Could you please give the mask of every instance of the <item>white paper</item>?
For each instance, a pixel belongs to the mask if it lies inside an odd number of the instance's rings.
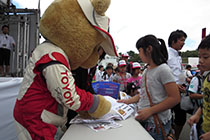
[[[105,131],[105,130],[118,128],[122,126],[121,124],[117,123],[116,122],[112,120],[111,123],[104,123],[90,124],[85,124],[86,126],[97,132],[100,131]]]
[[[106,100],[110,101],[112,105],[112,112],[116,112],[123,120],[127,119],[130,115],[131,116],[134,111],[134,109],[128,105],[123,103],[118,103],[117,100],[109,96],[105,96]]]
[[[131,116],[134,111],[135,110],[128,105],[123,103],[119,103],[118,105],[114,106],[114,108],[113,109],[121,116],[123,120],[127,119],[130,115]]]
[[[197,130],[196,125],[195,123],[194,123],[191,128],[190,136],[190,140],[198,140]]]
[[[84,124],[99,123],[111,123],[111,119],[84,119],[82,118],[78,115],[70,121],[70,124]]]
[[[122,125],[115,122],[114,120],[124,120],[131,116],[134,111],[135,110],[128,105],[123,103],[118,103],[117,100],[109,96],[105,96],[106,100],[110,101],[112,105],[110,112],[109,112],[105,115],[99,119],[84,119],[82,118],[78,115],[70,121],[70,124],[83,124],[87,126],[93,130],[97,132],[99,131],[103,131],[108,129],[121,127]]]
[[[116,99],[115,99],[110,96],[104,96],[104,98],[110,102],[112,106],[111,110],[112,108],[113,110],[113,107],[117,105],[118,104],[119,104]]]
[[[121,90],[119,96],[120,94],[120,100],[125,100],[130,98],[125,92],[121,92]]]

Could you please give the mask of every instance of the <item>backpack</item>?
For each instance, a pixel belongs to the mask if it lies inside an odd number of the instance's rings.
[[[191,99],[192,105],[193,105],[193,109],[189,110],[186,110],[187,113],[192,114],[197,110],[197,107],[198,109],[201,105],[201,102],[200,104],[199,99]],[[196,93],[201,94],[202,83],[202,79],[201,75],[197,74],[199,75],[194,76],[197,77],[198,81],[198,88]],[[186,91],[187,96],[189,96],[189,86],[187,86]]]
[[[198,88],[197,93],[201,93],[202,83],[202,79],[201,75],[200,76],[199,74],[195,76],[199,79],[198,80],[199,84],[198,83]]]

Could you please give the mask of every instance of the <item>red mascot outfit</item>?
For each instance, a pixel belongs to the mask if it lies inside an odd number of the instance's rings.
[[[93,95],[90,93],[80,89],[75,85],[73,75],[72,77],[71,69],[75,69],[79,66],[86,62],[86,65],[89,61],[93,61],[91,54],[95,54],[93,51],[98,50],[93,47],[97,47],[98,41],[95,46],[89,45],[95,49],[90,50],[90,54],[86,53],[88,56],[87,60],[79,64],[71,62],[71,60],[74,60],[75,55],[69,55],[74,52],[68,49],[73,47],[70,46],[67,50],[62,43],[67,41],[63,40],[61,45],[42,32],[43,35],[49,40],[38,46],[33,52],[28,65],[25,71],[24,79],[22,84],[20,90],[16,103],[14,110],[14,117],[16,121],[17,130],[18,134],[18,138],[22,140],[50,140],[59,139],[60,135],[61,135],[67,119],[66,115],[68,109],[76,111],[87,111],[89,115],[93,117],[98,118],[106,114],[111,109],[111,105],[103,96]],[[104,30],[97,26],[93,25],[91,28],[94,30],[101,35],[103,39],[100,43],[107,42],[107,36],[109,37],[108,42],[111,42],[111,50],[106,47],[102,45],[101,46],[108,54],[117,56],[117,54],[111,36]],[[78,4],[79,3],[82,9],[84,13],[84,8],[81,4],[88,5],[93,9],[90,0],[78,0],[78,3],[74,0],[56,0],[53,4],[64,3],[61,1],[65,1],[72,2]],[[87,47],[89,44],[85,42]],[[41,24],[44,23],[44,18]],[[87,65],[83,67],[87,68]],[[93,65],[91,63],[90,67]]]

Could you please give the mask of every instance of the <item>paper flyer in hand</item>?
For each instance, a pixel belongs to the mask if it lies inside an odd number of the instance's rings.
[[[197,130],[196,125],[195,123],[194,123],[191,128],[190,136],[190,140],[198,140]]]
[[[120,90],[119,95],[120,99],[123,100],[129,99],[129,97],[125,92],[121,92]]]
[[[111,97],[107,96],[105,96],[106,100],[110,101],[112,105],[112,109],[111,107],[112,112],[116,112],[123,120],[127,119],[130,115],[131,116],[134,111],[134,109],[128,105],[123,103],[118,103],[117,100]]]
[[[121,103],[115,106],[114,107],[113,109],[121,116],[123,120],[127,119],[130,115],[131,116],[134,111],[135,110],[128,105],[123,103]]]
[[[95,118],[87,119],[82,118],[78,115],[70,121],[70,124],[83,124],[87,126],[93,130],[97,132],[100,131],[102,131],[113,128],[117,128],[121,126],[123,126],[122,125],[115,122],[114,120],[124,120],[128,118],[134,111],[135,110],[128,105],[123,103],[119,103],[113,98],[109,96],[105,96],[106,100],[110,101],[112,105],[112,107],[109,113],[108,113],[99,119],[93,119]]]

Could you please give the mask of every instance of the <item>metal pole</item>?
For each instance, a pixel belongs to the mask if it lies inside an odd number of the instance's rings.
[[[28,40],[27,31],[27,17],[24,17],[24,39],[23,37],[24,41],[22,53],[22,63],[21,72],[21,76],[23,76],[23,74],[25,66],[26,58],[25,60],[25,55],[28,55],[26,54],[27,48],[27,38]]]
[[[17,29],[18,33],[18,35],[17,39],[18,37],[17,41],[17,45],[16,49],[17,47],[16,52],[16,76],[18,76],[19,68],[19,60],[20,62],[19,57],[19,52],[21,43],[20,38],[21,33],[21,29],[20,25],[21,27],[20,23],[21,24],[19,20],[18,22],[18,31]]]
[[[11,7],[10,6],[10,0],[7,0],[7,8]]]
[[[25,25],[26,23],[26,36],[25,41],[26,39],[26,45],[24,51],[25,49],[24,54],[24,59],[23,63],[24,63],[23,67],[23,71],[22,75],[24,75],[24,71],[28,63],[29,52],[30,42],[30,30],[29,19],[27,16],[26,19],[27,17],[26,21]]]
[[[39,45],[40,43],[40,35],[39,31],[40,19],[41,11],[40,7],[41,3],[40,2],[42,1],[39,0],[38,2],[38,6],[37,19],[37,33],[36,31],[37,35],[37,41],[36,45]]]

